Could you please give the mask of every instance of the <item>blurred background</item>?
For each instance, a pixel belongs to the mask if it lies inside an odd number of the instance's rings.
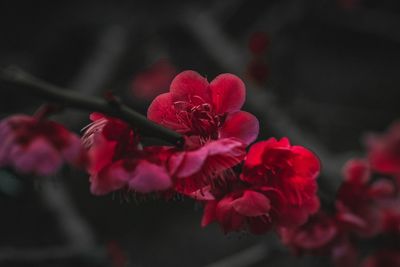
[[[254,1],[234,0],[206,1],[10,1],[0,1],[0,67],[16,65],[52,83],[88,95],[101,95],[110,90],[135,109],[144,114],[153,97],[167,90],[171,79],[182,70],[193,69],[212,80],[216,75],[225,72],[233,73],[244,79],[248,92],[245,109],[257,115],[261,124],[260,138],[289,136],[293,143],[310,147],[320,156],[324,166],[320,187],[327,192],[334,192],[341,180],[341,167],[346,160],[363,149],[361,139],[367,131],[381,131],[400,116],[400,2],[395,0],[277,0]],[[297,258],[279,243],[274,235],[252,236],[244,233],[225,236],[215,224],[201,230],[200,223],[202,212],[191,200],[128,202],[117,195],[95,197],[90,194],[87,175],[67,168],[57,176],[38,181],[17,177],[5,171],[0,171],[0,266],[109,266],[113,267],[182,266],[236,267],[259,266],[329,266],[323,258],[309,257]],[[41,100],[8,88],[1,88],[0,107],[1,117],[14,113],[32,113],[42,104]],[[69,110],[55,118],[77,132],[90,122],[87,113]]]

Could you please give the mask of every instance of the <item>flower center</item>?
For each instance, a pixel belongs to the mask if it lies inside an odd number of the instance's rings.
[[[211,139],[215,140],[219,138],[219,129],[223,124],[226,118],[226,114],[216,115],[211,105],[208,103],[195,104],[187,102],[175,102],[174,105],[176,110],[176,114],[179,122],[187,128],[186,135],[193,136],[191,135],[199,136],[203,141],[207,141]]]

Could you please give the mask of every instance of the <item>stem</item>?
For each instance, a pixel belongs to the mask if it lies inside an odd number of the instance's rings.
[[[110,116],[117,117],[129,123],[134,127],[139,129],[143,134],[160,139],[180,147],[184,141],[181,135],[173,131],[155,123],[149,120],[144,116],[133,110],[124,104],[120,104],[117,106],[111,104],[104,99],[95,97],[87,97],[53,85],[42,80],[20,69],[13,67],[9,67],[0,71],[0,81],[4,82],[8,84],[18,85],[18,89],[24,90],[30,94],[36,95],[43,98],[61,105],[89,111],[96,111]]]

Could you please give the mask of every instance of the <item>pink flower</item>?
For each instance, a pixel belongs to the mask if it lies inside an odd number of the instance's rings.
[[[366,142],[368,150],[368,158],[372,167],[374,171],[381,173],[392,175],[400,175],[400,122],[398,122],[393,124],[385,134],[379,135],[375,135],[371,134],[366,138]]]
[[[295,228],[279,228],[278,232],[283,244],[290,247],[297,255],[302,255],[305,253],[310,253],[316,255],[320,255],[329,256],[335,264],[335,266],[346,267],[356,266],[358,254],[345,232],[340,227],[334,218],[320,211],[314,215],[310,216],[309,220],[304,224]]]
[[[163,191],[169,189],[172,185],[172,181],[166,166],[167,160],[171,153],[171,148],[167,147],[146,147],[142,149],[139,144],[138,136],[134,132],[126,123],[118,119],[107,117],[94,112],[91,116],[93,123],[87,128],[83,138],[85,144],[87,148],[91,164],[88,169],[90,176],[92,194],[103,195],[114,191],[123,189],[140,193],[148,193],[156,191]]]
[[[303,225],[296,228],[280,228],[278,231],[283,244],[289,246],[294,249],[296,253],[301,254],[304,252],[311,252],[315,253],[319,251],[320,252],[329,249],[329,247],[337,237],[339,234],[339,230],[334,219],[330,217],[322,212],[320,212],[310,217],[308,221]]]
[[[134,78],[132,84],[132,92],[134,96],[143,99],[152,99],[158,95],[162,93],[167,92],[170,84],[177,72],[174,66],[166,59],[160,59],[157,61],[146,70],[137,74]]]
[[[55,122],[26,115],[14,115],[3,119],[0,123],[0,167],[11,166],[18,172],[25,174],[48,175],[54,174],[61,166],[64,160],[65,161],[76,166],[80,166],[85,164],[86,160],[85,154],[78,136],[70,132],[61,125]]]
[[[222,74],[218,76],[210,83],[196,72],[192,71],[184,71],[175,77],[170,86],[170,92],[160,95],[154,99],[149,108],[147,115],[149,119],[164,126],[189,137],[198,139],[197,144],[203,144],[209,141],[214,140],[233,137],[237,138],[246,144],[253,142],[257,137],[259,129],[258,120],[251,114],[240,110],[245,100],[245,87],[242,81],[237,77],[231,74]]]

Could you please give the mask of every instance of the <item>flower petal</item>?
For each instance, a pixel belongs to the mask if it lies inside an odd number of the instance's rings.
[[[92,194],[99,195],[104,195],[117,190],[121,189],[126,186],[127,182],[131,176],[124,166],[124,162],[125,161],[121,160],[109,165],[101,170],[99,173],[95,173],[91,175],[90,179],[91,185],[91,190]]]
[[[163,191],[169,189],[172,185],[172,181],[170,177],[165,168],[155,164],[149,162],[145,160],[138,161],[138,163],[128,183],[130,189],[140,193],[148,193],[158,191]]]
[[[228,115],[228,116],[220,131],[220,138],[234,137],[238,138],[246,144],[249,144],[255,141],[258,135],[259,131],[259,123],[257,118],[253,115],[247,112],[243,111],[239,111]]]
[[[184,71],[177,75],[172,82],[170,87],[170,91],[173,102],[179,101],[183,101],[188,102],[195,104],[211,103],[211,98],[209,84],[206,78],[202,77],[199,73],[189,70],[188,71]]]
[[[240,110],[243,105],[245,101],[245,86],[241,79],[234,75],[226,73],[227,74],[222,74],[216,77],[210,84],[212,99],[215,110],[217,114],[222,114],[226,112],[228,113]]]
[[[264,195],[260,193],[251,190],[247,190],[243,192],[243,196],[233,201],[232,204],[233,208],[240,214],[245,216],[249,216],[253,217],[267,214],[271,208],[271,204],[269,199]]]

